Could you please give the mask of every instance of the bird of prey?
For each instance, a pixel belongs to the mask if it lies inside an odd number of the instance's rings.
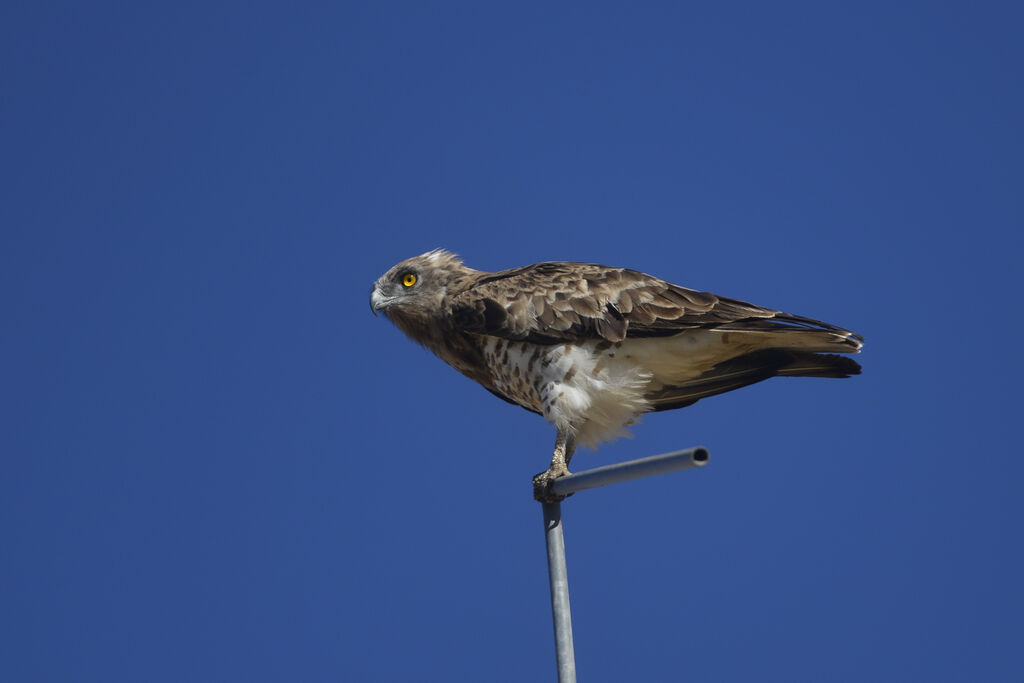
[[[558,430],[550,467],[534,477],[534,496],[543,502],[557,500],[550,487],[555,479],[566,474],[577,443],[590,447],[626,434],[625,429],[644,413],[686,407],[705,397],[737,389],[775,376],[844,377],[861,373],[858,362],[836,353],[858,353],[864,338],[834,325],[687,288],[634,270],[586,263],[548,262],[493,273],[471,269],[449,251],[435,250],[400,262],[375,281],[369,300],[374,312],[382,312],[405,334],[502,399],[545,417]]]

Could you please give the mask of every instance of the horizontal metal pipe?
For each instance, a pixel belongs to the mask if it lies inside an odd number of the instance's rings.
[[[609,484],[705,465],[709,459],[709,452],[703,446],[687,449],[596,468],[558,478],[553,484],[553,492],[558,495],[564,495]]]

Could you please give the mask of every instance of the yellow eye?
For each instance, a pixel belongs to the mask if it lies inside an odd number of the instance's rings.
[[[417,276],[412,273],[405,273],[402,279],[403,286],[407,287],[411,287],[416,284],[417,280]]]

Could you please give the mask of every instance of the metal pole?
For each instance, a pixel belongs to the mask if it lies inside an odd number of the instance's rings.
[[[556,657],[559,683],[575,683],[576,679],[575,663],[564,539],[561,521],[561,503],[542,503],[546,538],[548,567],[555,640]]]
[[[576,675],[564,540],[561,518],[561,502],[542,503],[546,538],[549,578],[559,683],[575,683]],[[708,452],[703,446],[688,449],[593,469],[559,478],[553,483],[553,490],[558,495],[567,495],[578,491],[618,482],[705,465],[709,458]]]
[[[614,483],[695,467],[705,466],[709,459],[709,452],[703,447],[692,448],[597,468],[559,478],[553,484],[553,491],[558,495],[567,495],[574,492]]]

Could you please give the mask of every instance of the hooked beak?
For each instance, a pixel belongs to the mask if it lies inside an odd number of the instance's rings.
[[[380,311],[386,309],[394,297],[389,297],[382,294],[376,286],[371,290],[370,299],[370,306],[375,316],[379,310]]]

